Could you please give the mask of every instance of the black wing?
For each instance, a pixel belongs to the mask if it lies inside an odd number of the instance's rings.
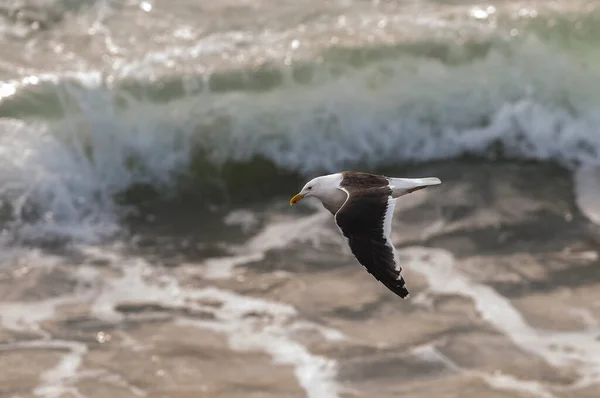
[[[407,298],[409,293],[405,285],[405,281],[401,274],[401,268],[396,262],[394,254],[394,248],[385,235],[384,226],[385,218],[393,216],[392,212],[387,213],[388,208],[391,197],[387,188],[374,188],[350,193],[346,202],[335,215],[336,223],[347,240],[352,252],[357,259],[366,269],[372,275],[394,293],[403,298]]]

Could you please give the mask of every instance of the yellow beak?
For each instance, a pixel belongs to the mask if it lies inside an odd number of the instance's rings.
[[[293,196],[290,201],[290,206],[294,205],[295,204],[304,198],[304,195],[300,194],[296,194],[298,195]]]

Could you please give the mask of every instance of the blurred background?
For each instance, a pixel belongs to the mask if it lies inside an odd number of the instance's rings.
[[[523,1],[395,0],[0,0],[0,396],[11,398],[192,398],[205,397],[240,398],[458,397],[463,398],[600,398],[600,123],[600,2],[589,0]],[[443,185],[403,197],[398,203],[392,232],[412,298],[403,301],[364,271],[350,252],[328,212],[309,199],[290,209],[288,201],[311,176],[349,169],[377,172],[397,177],[441,177]]]

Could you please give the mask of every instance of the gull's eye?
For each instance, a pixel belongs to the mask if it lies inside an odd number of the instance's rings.
[[[311,186],[306,188],[308,189],[306,190],[312,190],[313,187]]]

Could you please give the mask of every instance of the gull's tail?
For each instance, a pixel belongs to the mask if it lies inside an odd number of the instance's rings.
[[[429,177],[425,178],[412,179],[408,178],[387,178],[390,182],[390,186],[392,189],[392,197],[396,198],[404,195],[427,187],[428,186],[437,185],[441,184],[441,180],[436,177]]]

